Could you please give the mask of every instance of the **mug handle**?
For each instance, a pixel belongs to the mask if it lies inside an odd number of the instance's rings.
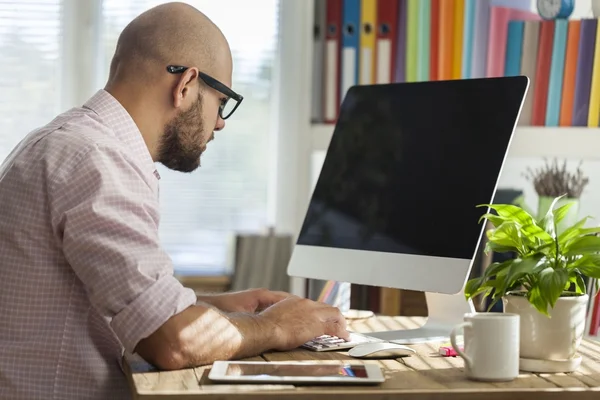
[[[471,370],[472,366],[472,362],[471,358],[464,353],[457,344],[456,337],[459,331],[464,331],[464,327],[472,327],[472,324],[469,322],[463,322],[453,328],[450,335],[450,339],[452,346],[459,356],[463,358],[468,365]]]

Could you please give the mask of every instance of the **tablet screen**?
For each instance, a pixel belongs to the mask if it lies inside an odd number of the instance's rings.
[[[326,365],[322,364],[302,365],[278,364],[232,364],[227,367],[226,376],[260,376],[264,377],[273,376],[316,377],[340,377],[367,378],[367,372],[364,366],[360,365]]]

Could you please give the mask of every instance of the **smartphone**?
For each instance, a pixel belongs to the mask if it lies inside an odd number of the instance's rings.
[[[326,364],[313,361],[281,362],[251,361],[215,361],[210,371],[208,379],[218,382],[263,383],[318,384],[331,384],[335,385],[346,384],[378,384],[385,381],[381,368],[374,364],[363,365],[346,363],[342,364]]]

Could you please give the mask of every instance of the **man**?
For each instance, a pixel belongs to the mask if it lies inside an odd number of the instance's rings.
[[[231,90],[232,61],[229,46],[219,29],[199,11],[182,3],[172,3],[151,9],[133,20],[120,35],[106,87],[84,104],[57,117],[47,125],[29,134],[0,167],[0,314],[0,399],[108,399],[127,398],[129,391],[119,364],[124,351],[135,353],[162,369],[175,369],[255,355],[269,349],[282,350],[294,348],[316,336],[328,334],[348,337],[344,320],[336,308],[286,294],[260,290],[197,298],[191,290],[183,288],[172,275],[172,263],[159,244],[158,175],[153,164],[157,161],[172,169],[187,172],[195,170],[214,132],[224,128],[232,103],[242,99]]]

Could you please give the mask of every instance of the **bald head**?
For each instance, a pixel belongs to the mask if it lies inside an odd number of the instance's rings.
[[[231,53],[225,37],[216,25],[206,16],[194,7],[183,3],[175,2],[157,6],[141,14],[127,25],[119,37],[109,76],[109,85],[122,81],[146,83],[154,81],[159,74],[164,74],[167,65],[172,64],[195,67],[207,73],[215,73],[216,68],[231,68]]]

